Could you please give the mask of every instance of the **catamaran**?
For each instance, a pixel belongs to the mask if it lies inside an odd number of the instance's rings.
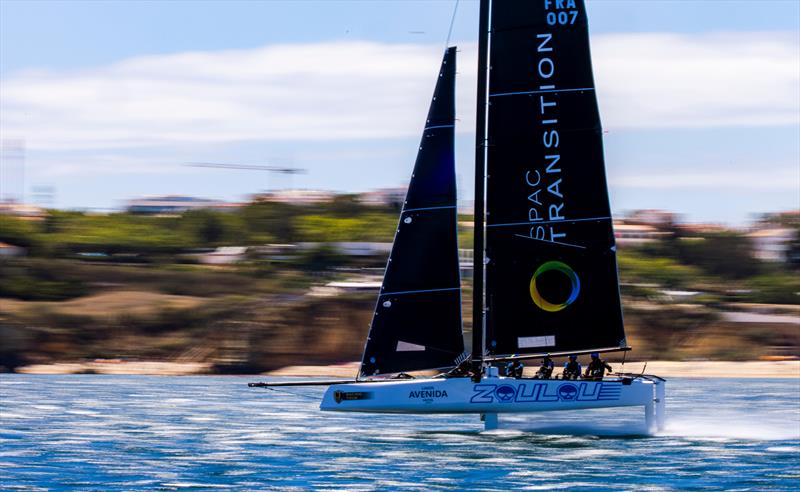
[[[445,51],[407,193],[369,331],[358,376],[354,380],[254,383],[250,386],[329,385],[319,408],[325,411],[423,414],[438,413],[481,414],[486,429],[498,428],[498,414],[635,406],[643,406],[648,430],[662,430],[665,417],[665,380],[653,375],[615,373],[609,377],[573,380],[503,376],[498,367],[512,360],[630,350],[625,338],[613,231],[603,157],[602,133],[591,65],[586,11],[583,0],[480,0],[480,14],[476,141],[472,344],[466,353],[462,329],[462,296],[457,237],[457,200],[454,150],[456,47]],[[408,372],[437,369],[437,377],[412,377]]]

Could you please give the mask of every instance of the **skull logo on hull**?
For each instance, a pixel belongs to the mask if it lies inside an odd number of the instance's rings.
[[[496,396],[499,402],[510,402],[514,400],[515,395],[516,391],[512,386],[508,385],[503,385],[498,387],[495,391]]]
[[[558,389],[558,395],[561,400],[575,400],[577,395],[578,391],[576,386],[572,384],[562,384]]]

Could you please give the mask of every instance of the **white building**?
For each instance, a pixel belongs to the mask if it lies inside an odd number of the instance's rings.
[[[0,257],[16,257],[25,256],[26,253],[26,249],[22,247],[0,242]]]
[[[47,215],[47,211],[35,205],[12,202],[0,202],[0,214],[13,216],[25,220],[37,220],[42,219]]]
[[[617,244],[622,246],[629,245],[641,245],[651,243],[668,237],[670,233],[660,231],[655,227],[649,225],[635,224],[614,224],[614,234]]]
[[[229,210],[241,206],[238,204],[234,204],[203,198],[175,195],[166,195],[164,196],[153,196],[130,200],[126,206],[126,210],[131,213],[146,214],[179,214],[190,210],[209,209],[221,211]]]
[[[783,262],[787,260],[787,255],[790,244],[796,237],[797,233],[795,229],[787,228],[771,228],[767,229],[761,229],[750,233],[746,236],[752,241],[754,253],[754,257],[762,261]]]
[[[221,247],[212,252],[200,255],[198,259],[200,263],[212,265],[224,265],[233,264],[242,261],[246,258],[247,247],[231,246]]]
[[[282,203],[298,205],[309,205],[332,202],[337,194],[331,191],[317,190],[291,189],[286,190],[278,190],[257,194],[252,197],[254,202],[267,202]]]
[[[667,227],[678,222],[678,218],[675,213],[667,211],[655,209],[644,209],[642,210],[636,210],[630,213],[624,218],[624,222],[628,224],[638,224],[649,225],[658,228],[663,227]]]
[[[362,193],[358,195],[359,202],[365,205],[372,206],[401,206],[404,202],[407,191],[407,188],[403,187],[397,187],[393,188],[384,188]]]
[[[391,251],[392,243],[372,242],[337,242],[325,243],[303,242],[297,245],[300,250],[307,251],[313,250],[322,246],[329,246],[339,254],[347,256],[356,257],[387,256]]]

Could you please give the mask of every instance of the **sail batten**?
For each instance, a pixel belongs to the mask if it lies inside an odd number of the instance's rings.
[[[402,295],[409,294],[418,294],[434,292],[450,291],[455,290],[460,290],[460,287],[450,287],[452,288],[428,289],[396,292],[392,292],[382,293],[378,295],[383,296]]]
[[[585,87],[587,88],[557,89],[546,89],[527,91],[522,91],[490,94],[489,97],[498,97],[518,95],[529,95],[534,94],[555,93],[563,92],[584,91],[594,91],[595,89],[591,87]]]
[[[413,208],[405,209],[403,210],[403,214],[410,212],[422,211],[427,210],[451,209],[456,209],[456,206],[438,206],[436,207],[431,207]]]
[[[595,217],[587,218],[569,219],[565,218],[560,220],[544,221],[540,221],[536,222],[536,225],[542,225],[546,224],[559,223],[580,222],[589,221],[612,220],[612,217],[608,216],[609,217]],[[487,224],[486,228],[487,227],[506,227],[510,226],[531,225],[530,221],[525,222],[500,223],[496,224]]]
[[[461,286],[458,253],[454,136],[455,114],[455,48],[448,48],[445,53],[425,126],[416,161],[373,317],[360,371],[360,377],[454,366],[464,350],[461,316]]]

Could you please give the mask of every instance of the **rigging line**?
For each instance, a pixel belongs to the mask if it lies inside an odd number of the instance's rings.
[[[525,95],[547,93],[567,92],[584,91],[592,91],[595,89],[591,87],[587,87],[583,88],[578,88],[556,89],[537,90],[529,91],[523,91],[500,93],[490,94],[489,97],[495,97],[515,95]]]
[[[457,11],[459,2],[459,0],[456,0],[455,3],[453,12],[445,44],[445,51],[448,48],[450,41],[453,29]]]
[[[453,288],[447,288],[429,289],[417,290],[403,291],[380,293],[379,296],[396,295],[408,294],[425,293],[436,292],[449,291],[460,290],[462,287],[455,287]]]
[[[526,239],[543,242],[578,248],[582,249],[586,249],[586,247],[578,245],[560,242],[554,241],[549,241],[528,236],[524,235],[516,234],[514,236]]]
[[[593,217],[591,218],[567,219],[562,219],[546,221],[535,221],[508,223],[503,223],[487,224],[486,228],[487,227],[504,227],[508,226],[529,225],[537,225],[554,223],[559,222],[581,222],[590,221],[611,220],[611,217]]]
[[[431,207],[415,208],[405,209],[402,211],[403,213],[415,211],[435,210],[442,209],[454,209],[456,208],[455,204],[454,206],[443,206]]]
[[[316,402],[318,401],[318,397],[293,392],[285,390],[281,390],[271,387],[266,387],[267,390],[285,393],[296,397],[300,397],[313,400]]]

